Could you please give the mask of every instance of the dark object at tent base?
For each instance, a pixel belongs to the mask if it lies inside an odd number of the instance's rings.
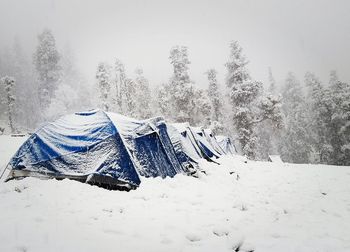
[[[129,191],[137,188],[137,186],[131,185],[129,183],[105,176],[102,176],[98,174],[85,175],[79,176],[72,176],[52,174],[43,174],[34,172],[22,171],[12,170],[9,175],[5,182],[15,179],[23,179],[27,177],[34,177],[42,179],[56,179],[58,180],[69,179],[77,181],[84,183],[101,187],[105,189],[112,190]]]

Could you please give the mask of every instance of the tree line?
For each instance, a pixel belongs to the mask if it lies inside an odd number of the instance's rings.
[[[0,54],[0,111],[0,131],[16,132],[32,130],[43,122],[74,111],[95,107],[141,119],[161,115],[171,122],[188,122],[192,125],[211,128],[215,134],[225,134],[233,137],[241,153],[254,160],[267,160],[269,154],[279,154],[284,161],[296,163],[320,163],[342,165],[350,165],[350,84],[339,80],[335,71],[331,71],[329,83],[323,83],[312,73],[306,73],[303,82],[299,81],[291,71],[283,83],[276,83],[269,68],[269,83],[263,83],[254,79],[249,72],[249,62],[246,58],[241,47],[237,41],[232,41],[229,45],[229,59],[226,63],[225,83],[219,83],[216,68],[211,68],[204,72],[208,81],[208,88],[202,88],[193,81],[189,74],[190,60],[188,47],[176,46],[170,49],[169,62],[172,66],[173,72],[168,81],[158,86],[150,85],[141,68],[136,68],[134,76],[128,76],[124,64],[116,57],[113,63],[102,62],[97,65],[94,85],[88,85],[75,66],[72,53],[67,49],[62,52],[58,51],[55,39],[50,30],[44,30],[38,37],[38,43],[30,61],[23,53],[19,42],[15,41],[13,48]]]

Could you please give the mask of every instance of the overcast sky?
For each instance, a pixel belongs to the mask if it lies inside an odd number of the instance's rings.
[[[174,45],[187,45],[189,50],[191,77],[199,85],[206,85],[206,80],[203,74],[208,68],[215,67],[219,72],[222,83],[226,72],[224,65],[228,58],[229,52],[228,44],[232,40],[238,40],[242,46],[247,57],[250,61],[249,69],[253,77],[258,80],[267,81],[268,66],[271,66],[275,79],[283,81],[288,71],[294,71],[300,79],[307,70],[314,72],[326,82],[330,70],[336,69],[343,80],[350,82],[350,0],[293,0],[288,1],[276,0],[200,0],[196,1],[186,0],[169,1],[163,0],[123,0],[0,0],[0,46],[11,45],[14,37],[18,36],[21,42],[27,49],[32,50],[36,43],[36,35],[46,27],[52,30],[61,49],[68,44],[73,49],[82,72],[92,79],[99,61],[108,61],[112,63],[115,57],[120,58],[125,64],[130,74],[137,67],[142,67],[146,76],[152,83],[159,84],[168,80],[171,73],[168,57],[170,48]]]

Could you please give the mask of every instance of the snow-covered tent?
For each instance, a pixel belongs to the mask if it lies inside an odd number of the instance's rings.
[[[159,176],[164,177],[168,176],[172,177],[178,173],[182,173],[184,170],[176,156],[174,148],[168,135],[166,125],[164,119],[160,117],[139,121],[119,114],[106,112],[106,114],[117,127],[122,137],[136,164],[136,168],[141,176],[150,177],[154,177]]]
[[[174,135],[175,135],[179,136],[182,147],[184,151],[191,159],[196,160],[203,158],[203,156],[199,146],[195,139],[193,132],[191,130],[189,123],[174,123],[169,126],[170,131],[168,131],[173,143],[173,145],[176,144],[176,141],[173,141]],[[178,135],[180,133],[181,137]],[[173,133],[175,132],[176,134]]]
[[[221,155],[226,154],[219,144],[218,143],[216,138],[212,132],[212,130],[208,129],[203,129],[203,132],[205,136],[208,141],[212,146],[215,151]]]
[[[202,153],[203,157],[211,161],[213,161],[213,158],[217,158],[220,156],[220,152],[219,154],[208,141],[206,137],[202,128],[198,127],[190,127],[191,131],[193,134],[194,138],[196,141]]]
[[[270,162],[279,163],[283,163],[282,159],[281,159],[280,155],[269,155],[268,160]]]
[[[194,139],[191,135],[188,123],[180,123],[178,124],[167,124],[167,131],[170,138],[171,142],[174,147],[176,155],[178,159],[181,163],[183,167],[190,171],[195,172],[193,168],[197,167],[197,160],[204,157],[201,154],[200,150]]]
[[[236,154],[237,152],[233,143],[230,138],[226,136],[219,135],[215,137],[222,150],[227,154]]]
[[[76,179],[84,182],[112,187],[136,187],[141,183],[139,175],[147,177],[154,177],[159,176],[163,177],[170,176],[183,172],[182,166],[177,159],[169,138],[166,133],[166,127],[164,122],[161,118],[141,121],[134,120],[117,114],[94,110],[65,116],[52,123],[46,124],[32,135],[20,148],[9,163],[11,170],[8,179],[19,177],[32,176]]]

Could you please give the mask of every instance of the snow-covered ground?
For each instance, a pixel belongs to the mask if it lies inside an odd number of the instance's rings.
[[[129,192],[111,191],[77,182],[68,180],[59,181],[30,178],[0,184],[0,251],[211,251],[350,251],[350,167],[342,167],[319,165],[299,165],[289,164],[245,161],[239,156],[221,158],[218,165],[203,161],[200,165],[208,173],[198,179],[179,175],[171,179],[145,179],[137,190]],[[25,138],[13,138],[6,136],[0,136],[0,167],[3,167]]]

